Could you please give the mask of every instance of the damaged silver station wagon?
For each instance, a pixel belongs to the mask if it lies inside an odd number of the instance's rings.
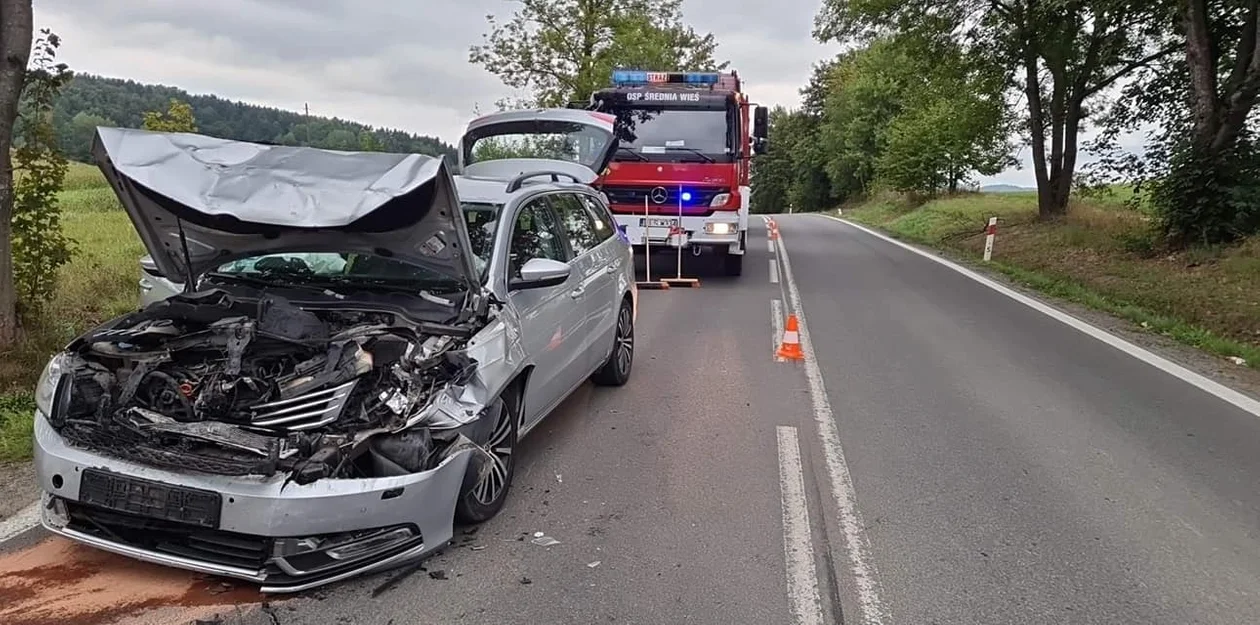
[[[38,384],[34,460],[44,496],[42,523],[50,531],[83,543],[151,562],[258,582],[265,592],[298,591],[418,559],[449,543],[455,522],[483,522],[500,511],[512,481],[516,442],[584,381],[623,385],[631,373],[637,298],[631,249],[613,221],[603,197],[589,186],[616,147],[610,122],[579,110],[545,110],[502,114],[473,121],[461,146],[462,176],[451,176],[442,160],[418,155],[340,152],[229,141],[197,135],[99,128],[93,153],[148,249],[151,271],[183,290],[88,331],[51,359]],[[551,159],[500,158],[519,145],[549,145]]]

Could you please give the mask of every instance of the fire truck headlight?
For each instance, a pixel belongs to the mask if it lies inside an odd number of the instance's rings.
[[[730,193],[719,193],[714,196],[710,203],[710,207],[719,207],[725,205],[730,199]]]
[[[705,229],[708,234],[717,235],[727,235],[734,234],[737,228],[737,224],[731,223],[716,222],[714,223],[708,223],[705,225]]]

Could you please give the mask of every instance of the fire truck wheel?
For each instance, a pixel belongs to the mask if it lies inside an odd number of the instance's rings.
[[[604,386],[622,386],[628,382],[633,362],[634,348],[634,315],[631,300],[627,297],[622,302],[618,313],[614,346],[608,360],[590,379],[597,385]]]

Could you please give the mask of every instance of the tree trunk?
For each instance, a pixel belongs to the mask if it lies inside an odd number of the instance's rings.
[[[10,346],[17,340],[19,331],[16,313],[16,294],[13,276],[11,233],[11,222],[13,210],[13,175],[11,153],[14,126],[33,37],[32,0],[0,0],[0,347]]]
[[[1194,120],[1194,146],[1202,153],[1207,154],[1220,124],[1220,106],[1217,90],[1216,56],[1213,49],[1207,13],[1207,0],[1187,0],[1184,18],[1186,35],[1186,58],[1190,79],[1192,112]]]

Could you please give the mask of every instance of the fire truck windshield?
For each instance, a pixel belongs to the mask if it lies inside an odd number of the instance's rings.
[[[700,109],[623,109],[612,111],[617,117],[617,134],[620,148],[613,160],[641,160],[679,162],[701,161],[700,162],[729,161],[732,155],[728,113],[724,110]]]

